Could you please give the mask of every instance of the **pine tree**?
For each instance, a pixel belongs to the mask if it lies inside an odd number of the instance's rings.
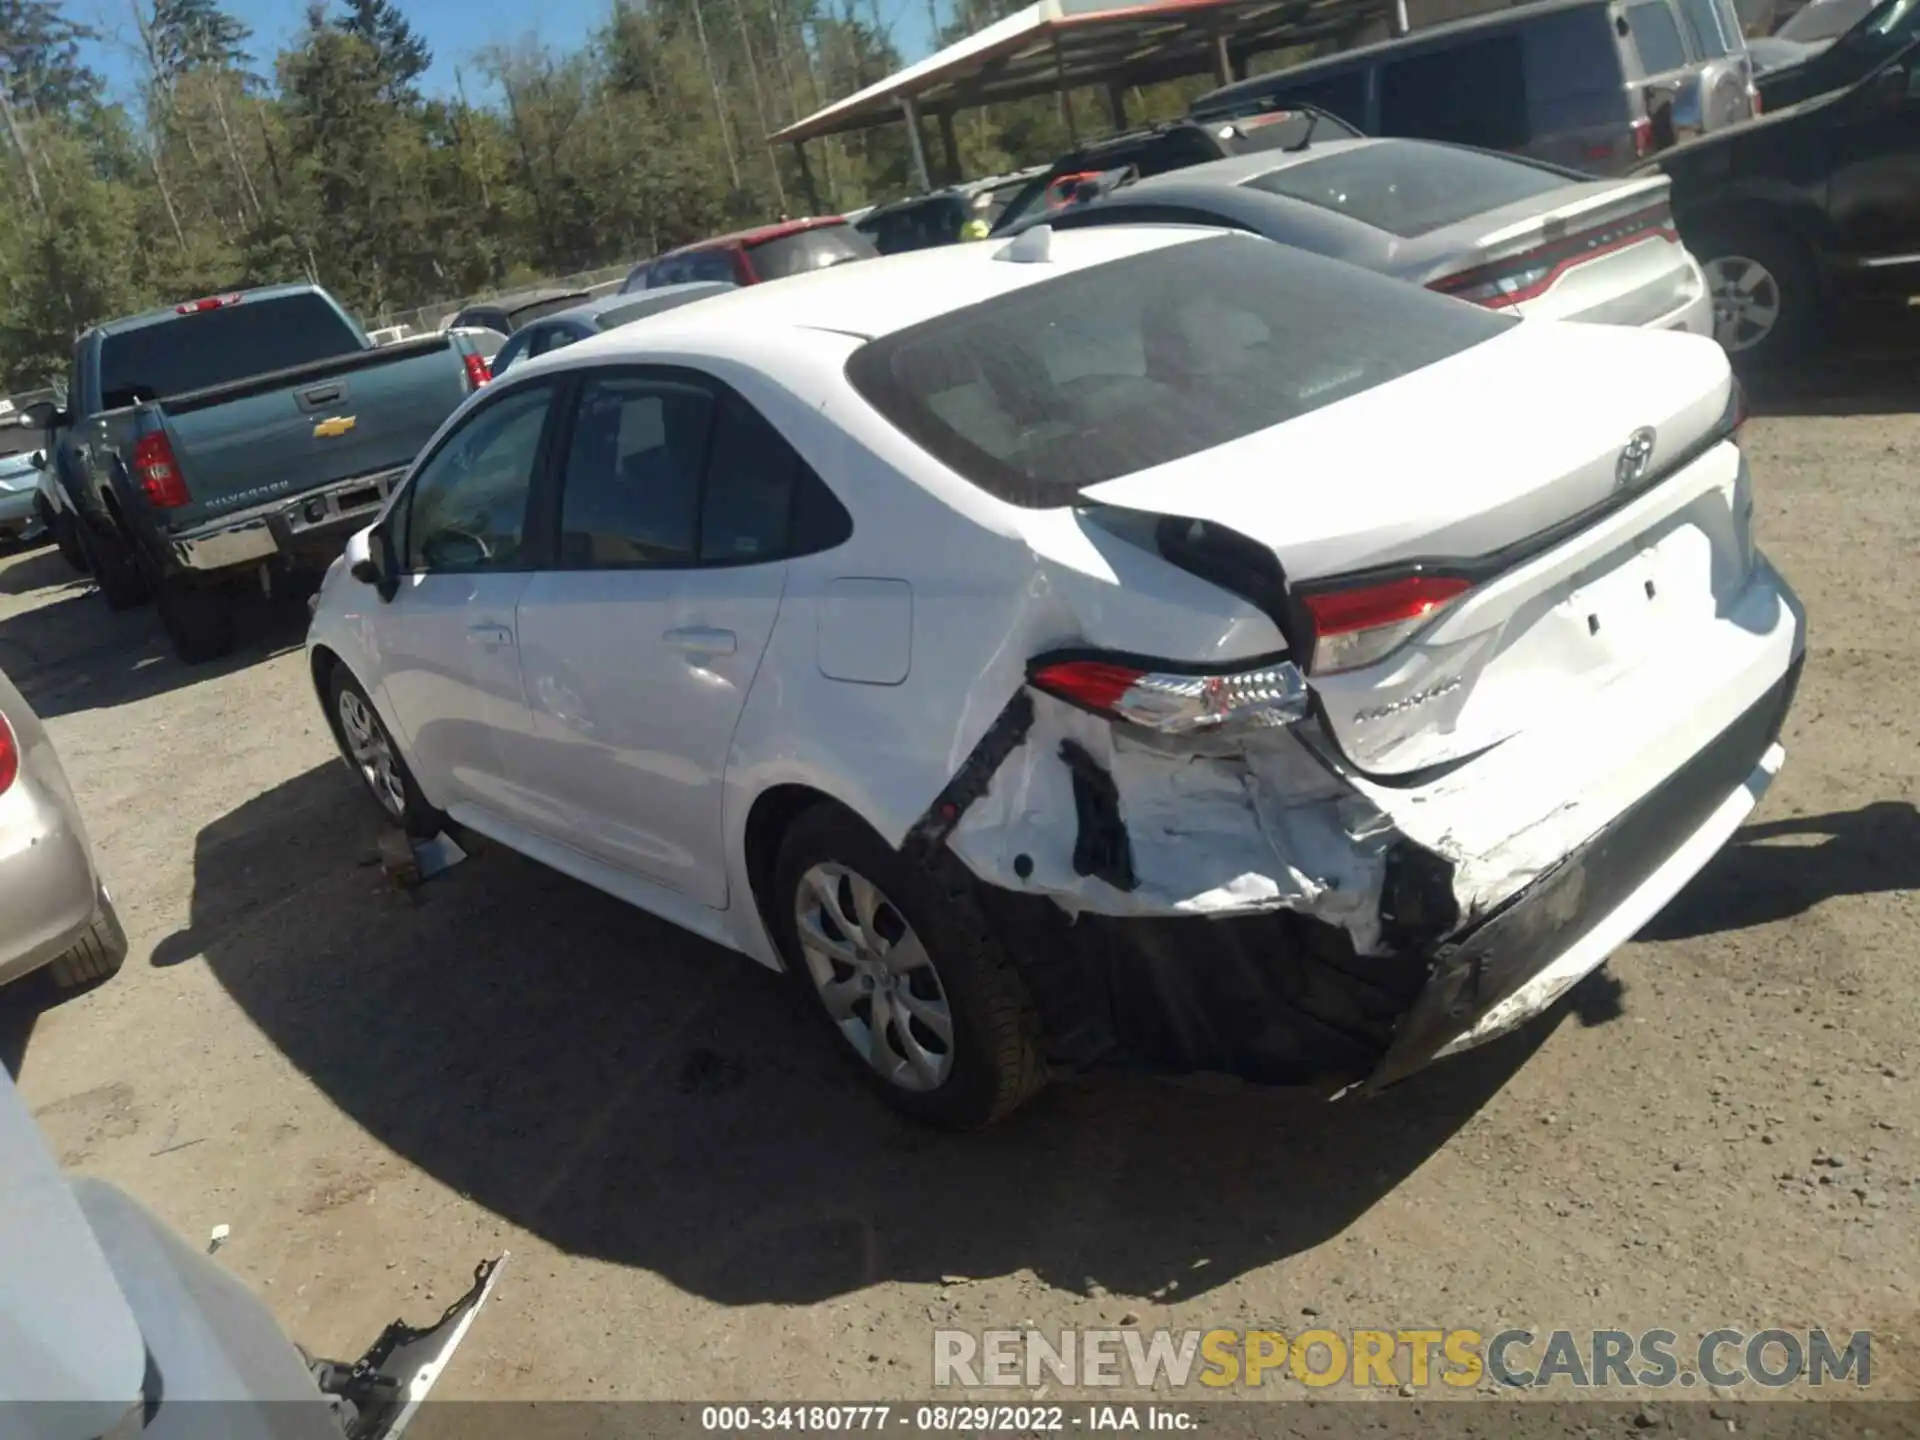
[[[366,41],[376,54],[383,96],[391,103],[409,107],[418,105],[420,97],[416,82],[429,68],[432,58],[431,50],[391,0],[345,0],[345,10],[333,21],[336,29]]]

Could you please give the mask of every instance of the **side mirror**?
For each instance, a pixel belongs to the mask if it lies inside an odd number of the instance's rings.
[[[374,526],[356,533],[348,540],[345,557],[349,573],[355,581],[374,586],[383,601],[391,601],[398,590],[397,569],[386,532],[382,527]]]
[[[1908,68],[1904,65],[1894,65],[1880,71],[1866,84],[1866,99],[1871,109],[1884,110],[1898,108],[1908,99],[1910,89]]]
[[[15,423],[22,427],[45,431],[53,429],[64,420],[63,412],[54,402],[41,399],[22,408]]]
[[[29,459],[29,463],[33,469],[44,471],[47,467],[47,456],[45,450],[39,450],[32,453]]]

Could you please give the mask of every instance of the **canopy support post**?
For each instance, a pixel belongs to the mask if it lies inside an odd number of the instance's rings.
[[[906,124],[915,179],[921,192],[931,191],[932,187],[920,124],[919,108],[913,99],[903,96],[898,101]]]

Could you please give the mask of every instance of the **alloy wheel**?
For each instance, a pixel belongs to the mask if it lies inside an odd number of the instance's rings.
[[[1753,349],[1771,335],[1780,320],[1783,305],[1779,281],[1764,264],[1747,256],[1723,255],[1706,262],[1704,268],[1713,304],[1715,337],[1729,354]]]
[[[887,1082],[912,1093],[936,1090],[951,1074],[954,1053],[952,1009],[932,957],[899,910],[873,882],[844,865],[822,862],[805,871],[797,888],[795,910],[799,940],[809,975],[832,1022],[868,1065]]]
[[[406,808],[405,789],[391,742],[378,718],[364,699],[352,689],[345,689],[339,694],[338,711],[350,758],[379,803],[396,820],[403,818]]]

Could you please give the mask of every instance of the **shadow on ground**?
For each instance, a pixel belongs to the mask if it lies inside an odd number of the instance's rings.
[[[1828,342],[1765,372],[1742,372],[1753,414],[1764,416],[1836,416],[1898,414],[1920,411],[1920,313],[1902,312],[1866,318],[1857,316],[1840,322]]]
[[[1920,812],[1908,802],[1878,801],[1850,811],[1792,817],[1749,825],[1741,830],[1688,887],[1640,933],[1644,940],[1674,940],[1756,926],[1793,917],[1832,897],[1920,889]]]
[[[1124,1076],[1060,1084],[1002,1126],[979,1136],[945,1137],[898,1123],[859,1088],[775,976],[515,855],[491,847],[410,895],[393,890],[376,862],[377,818],[344,769],[330,764],[290,780],[211,825],[198,836],[190,927],[157,946],[155,965],[203,958],[267,1038],[373,1138],[477,1202],[568,1252],[646,1268],[719,1303],[811,1302],[885,1280],[998,1275],[1024,1268],[1073,1291],[1097,1282],[1117,1294],[1197,1293],[1337,1235],[1421,1165],[1497,1091],[1548,1031],[1545,1025],[1441,1067],[1376,1100],[1333,1105],[1278,1090],[1223,1094]],[[1586,992],[1593,1024],[1617,1012],[1617,993]]]
[[[35,598],[41,602],[0,617],[0,665],[42,718],[138,701],[245,667],[303,643],[307,619],[304,601],[243,597],[236,606],[236,647],[230,655],[209,665],[185,666],[175,658],[151,606],[124,612],[111,612],[87,581],[75,577],[53,549],[0,561],[0,594]]]

